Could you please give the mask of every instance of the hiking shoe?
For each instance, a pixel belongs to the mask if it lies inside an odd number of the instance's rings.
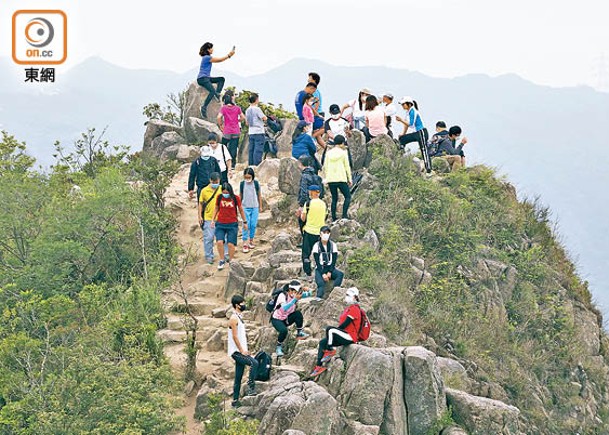
[[[248,385],[245,395],[246,396],[253,396],[257,394],[255,389],[255,385]]]
[[[248,246],[249,246],[250,249],[254,249],[255,248],[255,244],[253,242],[249,242]]]
[[[224,269],[226,262],[225,260],[220,260],[218,266],[218,270],[220,270]]]
[[[327,368],[322,366],[316,366],[309,376],[312,377],[316,377],[320,375],[322,373],[327,370]]]
[[[334,349],[330,350],[328,350],[324,351],[321,361],[323,363],[330,361],[333,356],[336,355],[336,350]]]
[[[276,355],[277,357],[281,357],[284,356],[284,355],[281,344],[276,347]]]
[[[309,337],[309,334],[308,334],[303,331],[299,331],[296,335],[296,340],[303,340]]]
[[[250,249],[249,245],[245,244],[244,244],[242,249],[243,253],[249,253],[250,251]]]
[[[231,406],[234,408],[240,407],[241,406],[241,402],[237,400],[235,400],[231,402]]]

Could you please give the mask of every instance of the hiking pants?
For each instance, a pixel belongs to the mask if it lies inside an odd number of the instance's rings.
[[[240,136],[239,134],[229,134],[222,137],[221,143],[227,147],[231,156],[231,164],[233,170],[236,164],[237,155]]]
[[[259,207],[253,208],[249,208],[244,208],[244,211],[248,228],[246,231],[245,228],[242,232],[242,240],[245,242],[249,240],[253,240],[255,236],[258,221],[259,213]]]
[[[249,137],[249,141],[248,164],[251,166],[256,166],[261,163],[264,149],[265,138],[265,134],[250,134]]]
[[[287,337],[288,331],[288,326],[289,326],[295,323],[298,330],[303,328],[304,321],[302,313],[299,311],[295,311],[289,315],[286,320],[281,320],[273,318],[271,320],[272,326],[279,332],[278,339],[278,345],[282,345]]]
[[[220,94],[224,85],[225,81],[225,77],[201,77],[197,79],[197,83],[208,91],[208,95],[203,103],[202,108],[207,108],[212,99],[216,94]],[[213,84],[217,84],[217,88],[214,88]]]
[[[306,275],[310,276],[312,272],[311,260],[310,259],[311,254],[314,244],[320,240],[320,235],[313,235],[303,230],[302,256],[303,270]]]
[[[259,364],[257,360],[253,357],[244,355],[239,352],[234,352],[231,356],[235,361],[235,375],[233,391],[233,400],[238,400],[240,396],[241,383],[245,368],[245,366],[250,366],[250,370],[248,384],[251,388],[255,386],[255,379]]]
[[[317,366],[321,365],[321,361],[323,354],[325,350],[329,350],[336,346],[343,346],[353,344],[353,340],[349,334],[345,331],[341,329],[334,327],[326,327],[326,335],[319,343],[318,353],[317,358]]]
[[[449,156],[445,156],[442,158],[446,159],[450,166],[451,171],[454,171],[459,169],[463,167],[462,158],[460,155],[447,155]]]
[[[414,142],[418,142],[421,153],[424,161],[425,167],[427,172],[430,173],[432,169],[431,163],[431,159],[428,153],[427,145],[426,145],[429,138],[427,129],[425,128],[417,132],[399,136],[399,142],[403,149],[406,144]]]
[[[213,248],[214,250],[215,229],[211,228],[211,220],[206,220],[203,224],[202,231],[203,229],[203,244],[205,256],[206,261],[213,261],[214,257],[214,253]]]
[[[315,280],[317,287],[317,292],[316,297],[323,298],[325,290],[326,283],[322,276],[321,270],[316,269],[315,276]],[[343,272],[335,268],[331,273],[330,281],[333,281],[333,287],[341,287],[344,276]]]
[[[337,220],[336,212],[338,200],[338,191],[340,191],[344,198],[342,214],[342,218],[348,218],[348,209],[350,205],[351,200],[351,196],[350,189],[347,182],[330,182],[328,184],[331,194],[332,198],[331,203],[331,216],[333,221]]]

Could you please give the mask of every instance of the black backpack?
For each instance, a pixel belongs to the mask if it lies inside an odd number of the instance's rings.
[[[254,357],[258,362],[258,368],[256,373],[255,380],[262,381],[267,381],[270,379],[272,366],[272,359],[270,355],[263,351],[259,351]]]
[[[267,119],[267,124],[271,131],[276,134],[282,131],[282,125],[279,119],[273,115],[269,115]]]
[[[285,293],[287,293],[287,289],[288,289],[287,285],[284,286],[274,290],[271,295],[271,297],[268,301],[265,306],[266,310],[270,313],[272,313],[275,311],[277,304],[277,300],[280,294]]]

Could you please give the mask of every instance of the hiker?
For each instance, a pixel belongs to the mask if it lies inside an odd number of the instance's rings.
[[[365,110],[366,98],[373,93],[367,88],[362,88],[359,93],[357,98],[349,101],[341,109],[341,115],[351,122],[352,128],[360,130],[365,127]]]
[[[344,276],[343,272],[336,268],[336,264],[338,256],[337,244],[330,240],[331,231],[329,226],[323,226],[320,231],[320,240],[313,247],[312,252],[316,265],[315,276],[315,280],[317,287],[317,291],[316,295],[318,301],[324,297],[326,283],[333,281],[333,288],[341,286]]]
[[[298,200],[299,208],[296,213],[298,219],[301,235],[303,231],[304,222],[301,218],[303,208],[309,199],[309,186],[316,185],[322,187],[322,180],[320,176],[316,174],[312,157],[308,155],[303,155],[298,158],[298,164],[301,171],[300,189],[299,190]],[[320,193],[320,198],[323,197],[323,188]]]
[[[338,327],[327,327],[325,336],[319,343],[317,362],[316,366],[311,373],[309,377],[316,377],[322,373],[328,368],[322,365],[330,360],[336,353],[335,346],[346,346],[357,342],[362,319],[362,312],[359,306],[359,290],[355,287],[351,287],[346,291],[345,300],[347,306],[339,318],[339,323]]]
[[[350,133],[350,126],[348,121],[344,118],[341,115],[340,107],[336,104],[332,104],[329,108],[329,110],[331,117],[325,121],[324,130],[328,137],[328,142],[332,143],[336,135],[341,135],[346,138]]]
[[[199,71],[197,79],[197,83],[209,92],[200,109],[202,118],[205,119],[207,116],[207,108],[212,99],[215,97],[219,100],[219,96],[225,83],[225,77],[211,77],[212,63],[217,63],[222,62],[232,57],[235,53],[235,46],[225,57],[213,57],[212,55],[214,50],[212,42],[206,42],[200,47],[199,55],[202,57]],[[217,84],[217,88],[214,88],[213,84]]]
[[[242,315],[247,308],[243,296],[239,295],[234,295],[231,299],[231,303],[233,311],[228,323],[228,341],[227,339],[228,354],[235,362],[235,376],[233,390],[233,399],[231,403],[232,407],[238,407],[242,404],[239,401],[242,378],[245,370],[245,366],[250,366],[248,385],[245,396],[256,395],[255,386],[255,379],[258,369],[259,363],[250,353],[248,347],[246,330]]]
[[[191,200],[195,193],[194,187],[197,186],[196,195],[198,201],[202,189],[209,184],[211,174],[214,172],[220,173],[220,167],[217,160],[213,157],[211,148],[207,145],[202,145],[200,153],[200,157],[193,161],[190,168],[188,183],[188,191]]]
[[[398,137],[400,145],[404,148],[408,143],[417,142],[422,155],[427,173],[431,173],[431,162],[426,145],[429,138],[427,127],[425,128],[418,110],[418,104],[412,98],[407,96],[402,98],[399,102],[407,113],[407,119],[404,119],[399,116],[396,116],[396,120],[404,125],[403,134]],[[413,128],[414,132],[408,134],[408,128]]]
[[[287,286],[284,291],[279,294],[275,304],[275,308],[271,317],[271,324],[279,333],[277,342],[276,353],[277,358],[283,356],[283,343],[287,337],[289,325],[296,324],[297,329],[296,340],[302,340],[308,338],[309,335],[304,332],[304,319],[301,311],[297,310],[297,303],[302,298],[310,297],[311,293],[307,287],[302,287],[300,282],[296,280],[292,280]]]
[[[295,106],[296,112],[300,120],[305,120],[305,111],[309,112],[305,107],[306,104],[305,99],[305,95],[311,95],[313,99],[311,103],[311,108],[313,112],[313,118],[310,135],[315,138],[320,147],[325,147],[325,143],[321,136],[324,132],[323,128],[324,120],[316,110],[314,106],[315,99],[314,95],[317,89],[317,85],[314,81],[310,81],[305,87],[305,88],[297,93],[295,99]]]
[[[388,129],[388,133],[391,138],[397,139],[398,135],[398,127],[396,117],[398,110],[396,104],[393,102],[394,98],[391,93],[384,93],[382,97],[382,102],[384,107],[386,119],[386,126]]]
[[[304,94],[302,98],[303,108],[302,107],[303,120],[308,124],[310,128],[308,132],[309,135],[312,135],[312,131],[314,119],[314,115],[312,106],[313,100],[313,95],[309,94]]]
[[[232,160],[231,155],[229,151],[225,145],[218,142],[218,138],[216,134],[212,132],[208,136],[208,144],[210,147],[212,152],[212,156],[217,160],[220,168],[221,180],[222,183],[228,182],[229,170],[232,174]]]
[[[241,109],[234,101],[234,95],[227,91],[223,98],[223,104],[217,117],[217,123],[223,133],[221,143],[227,146],[231,157],[231,169],[235,168],[238,149],[241,130],[241,123],[246,119]]]
[[[220,175],[217,171],[210,175],[210,182],[206,187],[201,190],[198,206],[198,217],[199,225],[202,229],[203,233],[203,243],[205,258],[208,264],[213,264],[214,260],[214,255],[213,251],[214,245],[215,232],[211,225],[213,218],[217,198],[220,194]]]
[[[297,159],[304,155],[310,156],[313,160],[313,167],[316,173],[322,168],[316,157],[317,148],[313,139],[309,134],[311,126],[304,120],[298,122],[292,136],[292,156]]]
[[[252,93],[249,98],[250,105],[245,113],[246,123],[249,128],[248,135],[249,143],[248,164],[251,166],[257,166],[261,162],[264,149],[265,139],[265,132],[264,125],[267,120],[267,118],[258,106],[259,102],[259,97],[257,93]]]
[[[303,111],[304,103],[303,99],[305,95],[313,95],[317,88],[316,83],[311,81],[307,83],[304,89],[298,92],[295,97],[295,107],[296,113],[299,119],[300,120],[304,120]]]
[[[314,82],[317,86],[313,95],[314,100],[313,103],[313,108],[316,114],[323,120],[324,114],[322,107],[322,98],[321,93],[319,89],[320,79],[320,75],[315,72],[308,72],[308,82]]]
[[[362,130],[366,138],[366,142],[368,142],[373,138],[380,135],[388,133],[386,116],[383,108],[379,104],[377,98],[373,95],[371,95],[366,98],[365,113],[365,123],[366,125]]]
[[[344,146],[345,141],[343,136],[339,135],[335,137],[334,144],[326,153],[325,157],[323,170],[325,180],[328,184],[332,197],[331,206],[331,215],[332,221],[336,221],[337,217],[336,212],[338,200],[339,189],[344,198],[342,214],[342,218],[348,219],[348,210],[351,199],[350,187],[352,184],[352,179],[351,166],[348,153]]]
[[[227,262],[233,261],[235,248],[237,244],[238,226],[238,214],[240,214],[243,222],[243,230],[246,231],[248,225],[241,201],[240,197],[234,194],[233,188],[230,183],[226,182],[221,185],[222,190],[222,194],[218,196],[214,213],[211,224],[211,228],[215,229],[215,233],[217,248],[220,259],[218,266],[218,270],[222,270]],[[225,259],[225,248],[224,250],[225,239],[228,244],[228,252],[229,258]]]
[[[306,276],[310,277],[312,272],[310,257],[313,246],[320,238],[320,229],[324,226],[327,213],[327,208],[325,202],[319,198],[321,189],[319,185],[311,185],[309,188],[309,195],[310,199],[303,208],[301,215],[301,219],[304,223],[303,230],[302,257],[303,271]]]
[[[255,172],[253,168],[249,167],[243,171],[244,180],[240,184],[240,196],[246,219],[247,225],[247,231],[244,229],[242,233],[243,248],[243,252],[246,253],[255,248],[254,241],[259,215],[262,210],[262,204],[260,184],[255,178]]]
[[[461,139],[460,144],[456,146],[457,141],[459,141],[462,130],[459,126],[452,126],[448,131],[446,128],[446,124],[442,121],[438,121],[436,124],[436,131],[429,144],[429,151],[430,157],[439,157],[443,158],[449,163],[451,171],[462,168],[465,164],[465,157],[463,151],[463,146],[468,143],[466,138]]]

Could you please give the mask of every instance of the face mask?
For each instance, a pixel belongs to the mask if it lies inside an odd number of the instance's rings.
[[[341,119],[340,118],[340,114],[334,114],[336,115],[332,115],[332,119],[335,120]]]
[[[354,297],[349,295],[345,296],[345,300],[344,298],[346,304],[350,305],[354,303],[355,303]]]
[[[229,198],[230,196],[230,194],[228,193],[224,193],[221,195],[225,198]]]
[[[321,239],[324,241],[328,241],[330,237],[330,234],[326,233],[322,233],[321,235]]]
[[[252,183],[253,179],[246,179],[244,180],[248,183]]]
[[[201,155],[201,157],[203,160],[207,160],[211,157],[208,155]]]
[[[245,311],[247,308],[246,304],[242,303],[243,304],[238,305],[240,311]]]
[[[203,146],[205,147],[201,147],[201,158],[203,158],[205,160],[209,159],[209,158],[211,155],[211,149],[207,146]]]
[[[215,183],[211,183],[211,187],[214,189],[217,189],[219,186],[219,184]]]

